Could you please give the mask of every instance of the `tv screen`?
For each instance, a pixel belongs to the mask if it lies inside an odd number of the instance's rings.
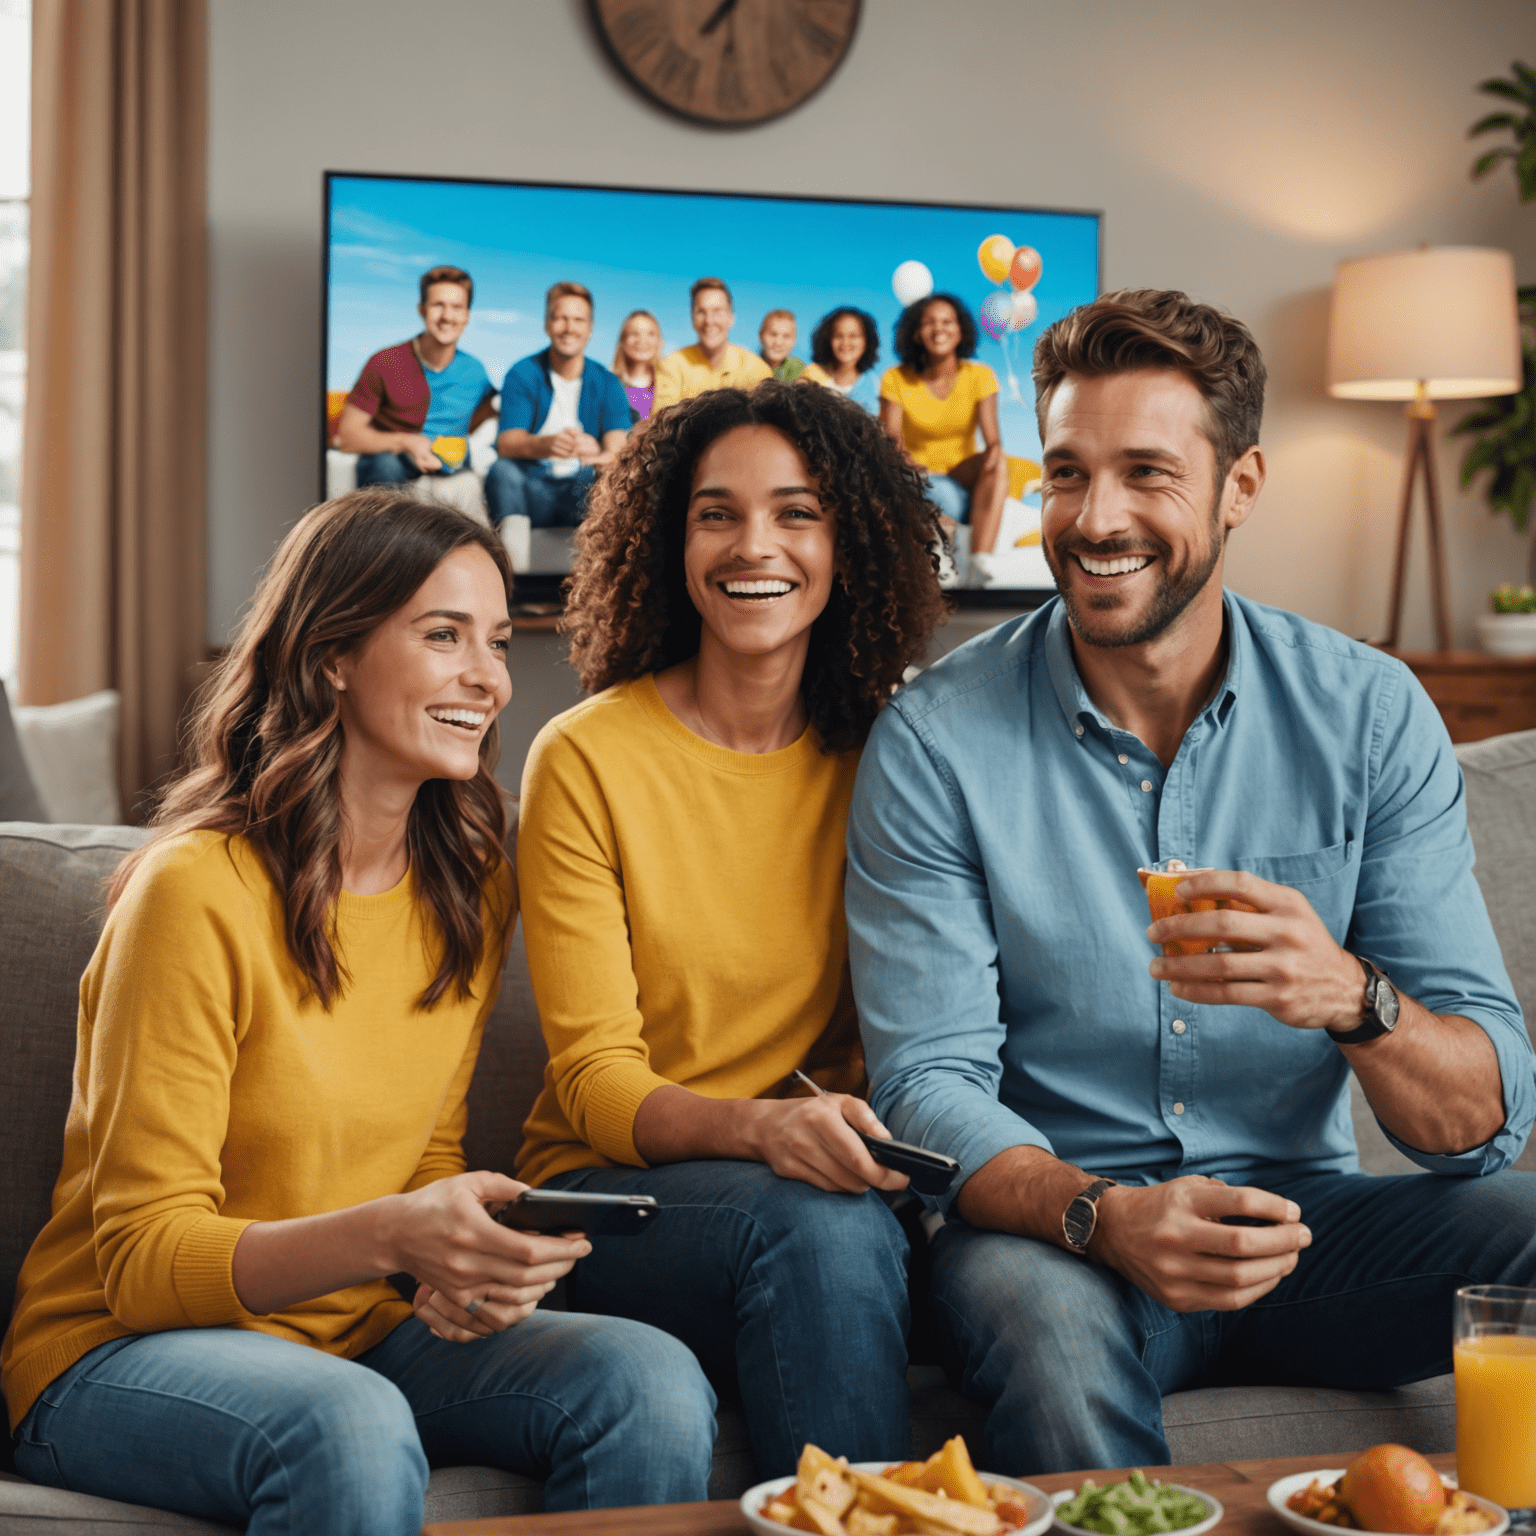
[[[537,435],[556,423],[556,397],[546,362],[546,293],[555,283],[578,283],[592,296],[588,360],[613,369],[622,325],[638,310],[652,316],[660,334],[659,358],[696,343],[689,286],[703,275],[723,280],[734,303],[731,343],[759,356],[764,317],[787,310],[795,330],[786,373],[813,356],[813,337],[821,320],[844,306],[870,316],[879,351],[871,367],[867,348],[839,382],[849,396],[876,413],[886,371],[897,367],[893,332],[906,303],[932,292],[955,296],[975,326],[974,359],[996,375],[999,431],[1009,482],[984,601],[1035,603],[1054,588],[1039,546],[1039,445],[1030,375],[1031,348],[1043,328],[1099,293],[1100,218],[1092,213],[1013,207],[801,198],[329,172],[325,179],[326,275],[322,495],[338,495],[360,481],[419,477],[424,460],[392,452],[348,452],[407,440],[374,435],[391,430],[432,447],[423,489],[498,521],[526,600],[554,600],[567,569],[581,500],[595,470],[578,455],[502,465],[486,496],[499,433],[510,423]],[[474,280],[468,318],[445,364],[440,344],[423,362],[419,285],[424,273],[447,265]],[[636,383],[602,379],[609,414],[592,420],[584,381],[579,427],[602,428],[601,448],[620,442],[609,431],[645,419],[644,360],[624,369]],[[959,528],[950,581],[965,581],[969,530]],[[781,315],[766,344],[770,362],[788,335]],[[510,369],[530,359],[504,397]],[[647,350],[644,321],[630,333]],[[615,420],[614,400],[627,407],[628,420]]]

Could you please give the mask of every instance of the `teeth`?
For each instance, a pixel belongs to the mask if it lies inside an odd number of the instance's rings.
[[[770,579],[750,580],[737,579],[724,581],[723,586],[727,593],[735,595],[781,595],[794,590],[793,584],[787,581]]]
[[[427,710],[430,716],[439,721],[478,728],[486,718],[485,712],[459,708],[434,708]]]
[[[1129,573],[1140,569],[1150,563],[1151,557],[1146,555],[1126,556],[1110,560],[1098,560],[1078,551],[1077,557],[1086,571],[1097,576],[1108,576]]]

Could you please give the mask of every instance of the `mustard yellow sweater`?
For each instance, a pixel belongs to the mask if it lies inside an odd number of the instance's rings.
[[[693,735],[665,706],[650,675],[609,689],[551,721],[536,739],[525,767],[518,844],[519,880],[531,977],[550,1057],[542,1092],[525,1126],[518,1176],[534,1184],[578,1166],[645,1165],[633,1141],[638,1106],[654,1089],[671,1083],[716,1098],[775,1096],[796,1067],[807,1067],[825,1087],[858,1092],[865,1081],[847,970],[843,890],[846,820],[858,754],[826,755],[813,728],[787,749],[758,756],[728,751]]]
[[[246,841],[201,831],[168,840],[146,858],[112,912],[82,982],[74,1085],[50,1220],[25,1259],[0,1368],[13,1429],[45,1386],[97,1345],[127,1335],[191,1327],[246,1327],[352,1358],[376,1344],[411,1313],[387,1281],[364,1283],[265,1317],[244,1310],[231,1283],[232,1252],[246,1224],[334,1211],[462,1172],[465,1098],[517,901],[512,873],[505,864],[485,899],[486,953],[467,1001],[454,988],[428,1013],[416,1003],[438,968],[440,938],[410,876],[385,895],[339,897],[336,947],[350,978],[329,1014],[315,1000],[286,943],[282,899]]]

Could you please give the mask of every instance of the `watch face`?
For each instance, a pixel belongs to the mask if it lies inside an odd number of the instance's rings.
[[[1393,986],[1383,975],[1377,978],[1372,997],[1372,1011],[1381,1024],[1389,1031],[1396,1025],[1400,1008],[1400,1000]]]
[[[1084,1248],[1092,1233],[1095,1222],[1095,1203],[1082,1195],[1078,1195],[1070,1204],[1064,1216],[1064,1231],[1068,1242],[1078,1249]]]
[[[800,105],[832,75],[847,52],[857,25],[862,0],[590,0],[595,25],[615,60],[636,86],[658,103],[687,118],[724,127],[766,122]]]

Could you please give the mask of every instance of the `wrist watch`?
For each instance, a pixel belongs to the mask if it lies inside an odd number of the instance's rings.
[[[1075,1252],[1084,1253],[1095,1229],[1097,1216],[1097,1202],[1104,1192],[1117,1181],[1101,1177],[1093,1182],[1070,1202],[1063,1217],[1063,1232],[1066,1243]]]
[[[1366,980],[1365,997],[1361,1024],[1349,1030],[1326,1029],[1327,1034],[1338,1044],[1350,1045],[1362,1043],[1393,1031],[1398,1021],[1401,1000],[1388,977],[1369,960],[1356,956],[1365,973]]]

